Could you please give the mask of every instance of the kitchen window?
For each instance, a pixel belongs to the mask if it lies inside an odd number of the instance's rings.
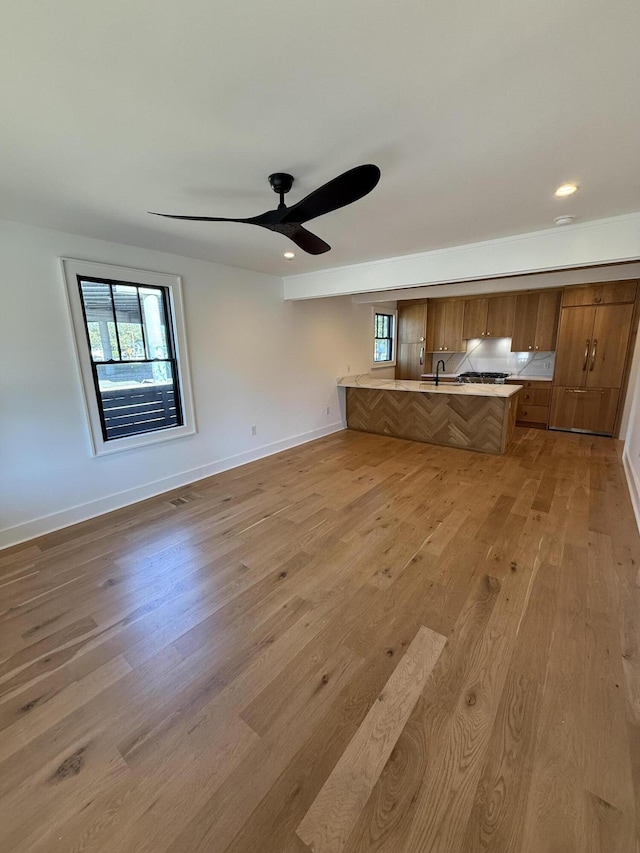
[[[191,434],[195,431],[186,353],[179,277],[64,259],[63,266],[94,453],[100,455]]]
[[[391,366],[395,365],[395,355],[397,312],[381,311],[374,308],[374,331],[373,354],[373,367]]]

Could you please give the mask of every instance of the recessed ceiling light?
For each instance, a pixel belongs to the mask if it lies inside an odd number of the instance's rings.
[[[291,251],[287,251],[285,252],[284,253],[284,258],[289,260],[295,258],[295,253]]]
[[[572,223],[575,219],[575,217],[571,215],[562,215],[564,216],[559,216],[554,219],[555,224],[559,226],[568,225]]]
[[[576,184],[571,183],[567,183],[558,187],[555,192],[555,196],[560,198],[572,195],[576,192],[578,188]]]

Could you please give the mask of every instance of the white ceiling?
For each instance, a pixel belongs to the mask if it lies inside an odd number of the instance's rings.
[[[282,275],[287,275],[548,228],[558,214],[568,212],[583,221],[640,210],[640,4],[635,0],[459,0],[455,3],[418,0],[238,0],[234,3],[197,0],[39,0],[3,0],[0,33],[0,217]],[[371,195],[349,207],[311,222],[309,227],[334,246],[330,253],[314,258],[298,251],[295,261],[285,262],[281,253],[292,245],[282,236],[249,225],[177,222],[148,216],[147,209],[194,215],[250,216],[275,207],[277,200],[265,180],[272,171],[290,171],[296,179],[288,204],[350,167],[369,161],[380,165],[383,179]],[[554,199],[555,186],[572,179],[582,188],[571,200]]]

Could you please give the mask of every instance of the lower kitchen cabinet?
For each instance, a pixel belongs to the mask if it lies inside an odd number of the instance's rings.
[[[541,428],[546,428],[549,415],[549,406],[531,406],[519,403],[517,408],[516,417],[516,422],[522,425],[532,425]]]
[[[616,388],[593,388],[558,386],[553,391],[549,427],[553,429],[581,431],[611,436],[613,434],[618,400],[620,391]]]
[[[522,385],[522,390],[518,396],[518,401],[516,415],[516,423],[519,425],[545,429],[549,418],[549,408],[551,400],[551,382],[538,380],[522,380],[508,380],[506,384],[517,384]]]
[[[526,406],[546,407],[548,410],[551,400],[551,382],[545,382],[546,387],[540,387],[541,382],[539,386],[533,387],[528,387],[525,385],[518,398],[519,405]]]

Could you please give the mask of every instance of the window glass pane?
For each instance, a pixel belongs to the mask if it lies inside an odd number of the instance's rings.
[[[380,314],[376,314],[376,327],[375,336],[380,338],[389,337],[389,319],[390,319],[389,315]]]
[[[387,339],[383,339],[381,340],[376,340],[374,350],[374,362],[388,361],[391,360],[391,341]]]
[[[148,358],[170,358],[172,354],[169,346],[170,340],[164,302],[160,288],[147,288],[141,287],[139,290],[143,313]]]
[[[91,353],[93,361],[107,361],[111,359],[119,360],[120,356],[114,318],[110,285],[101,282],[81,281],[81,294],[86,317]]]
[[[123,284],[117,284],[112,287],[117,326],[117,330],[120,346],[122,360],[137,360],[146,357],[137,287]]]
[[[100,397],[106,440],[177,426],[183,423],[177,403],[176,385],[172,361],[165,360],[154,363],[129,363],[98,365],[97,369]]]

